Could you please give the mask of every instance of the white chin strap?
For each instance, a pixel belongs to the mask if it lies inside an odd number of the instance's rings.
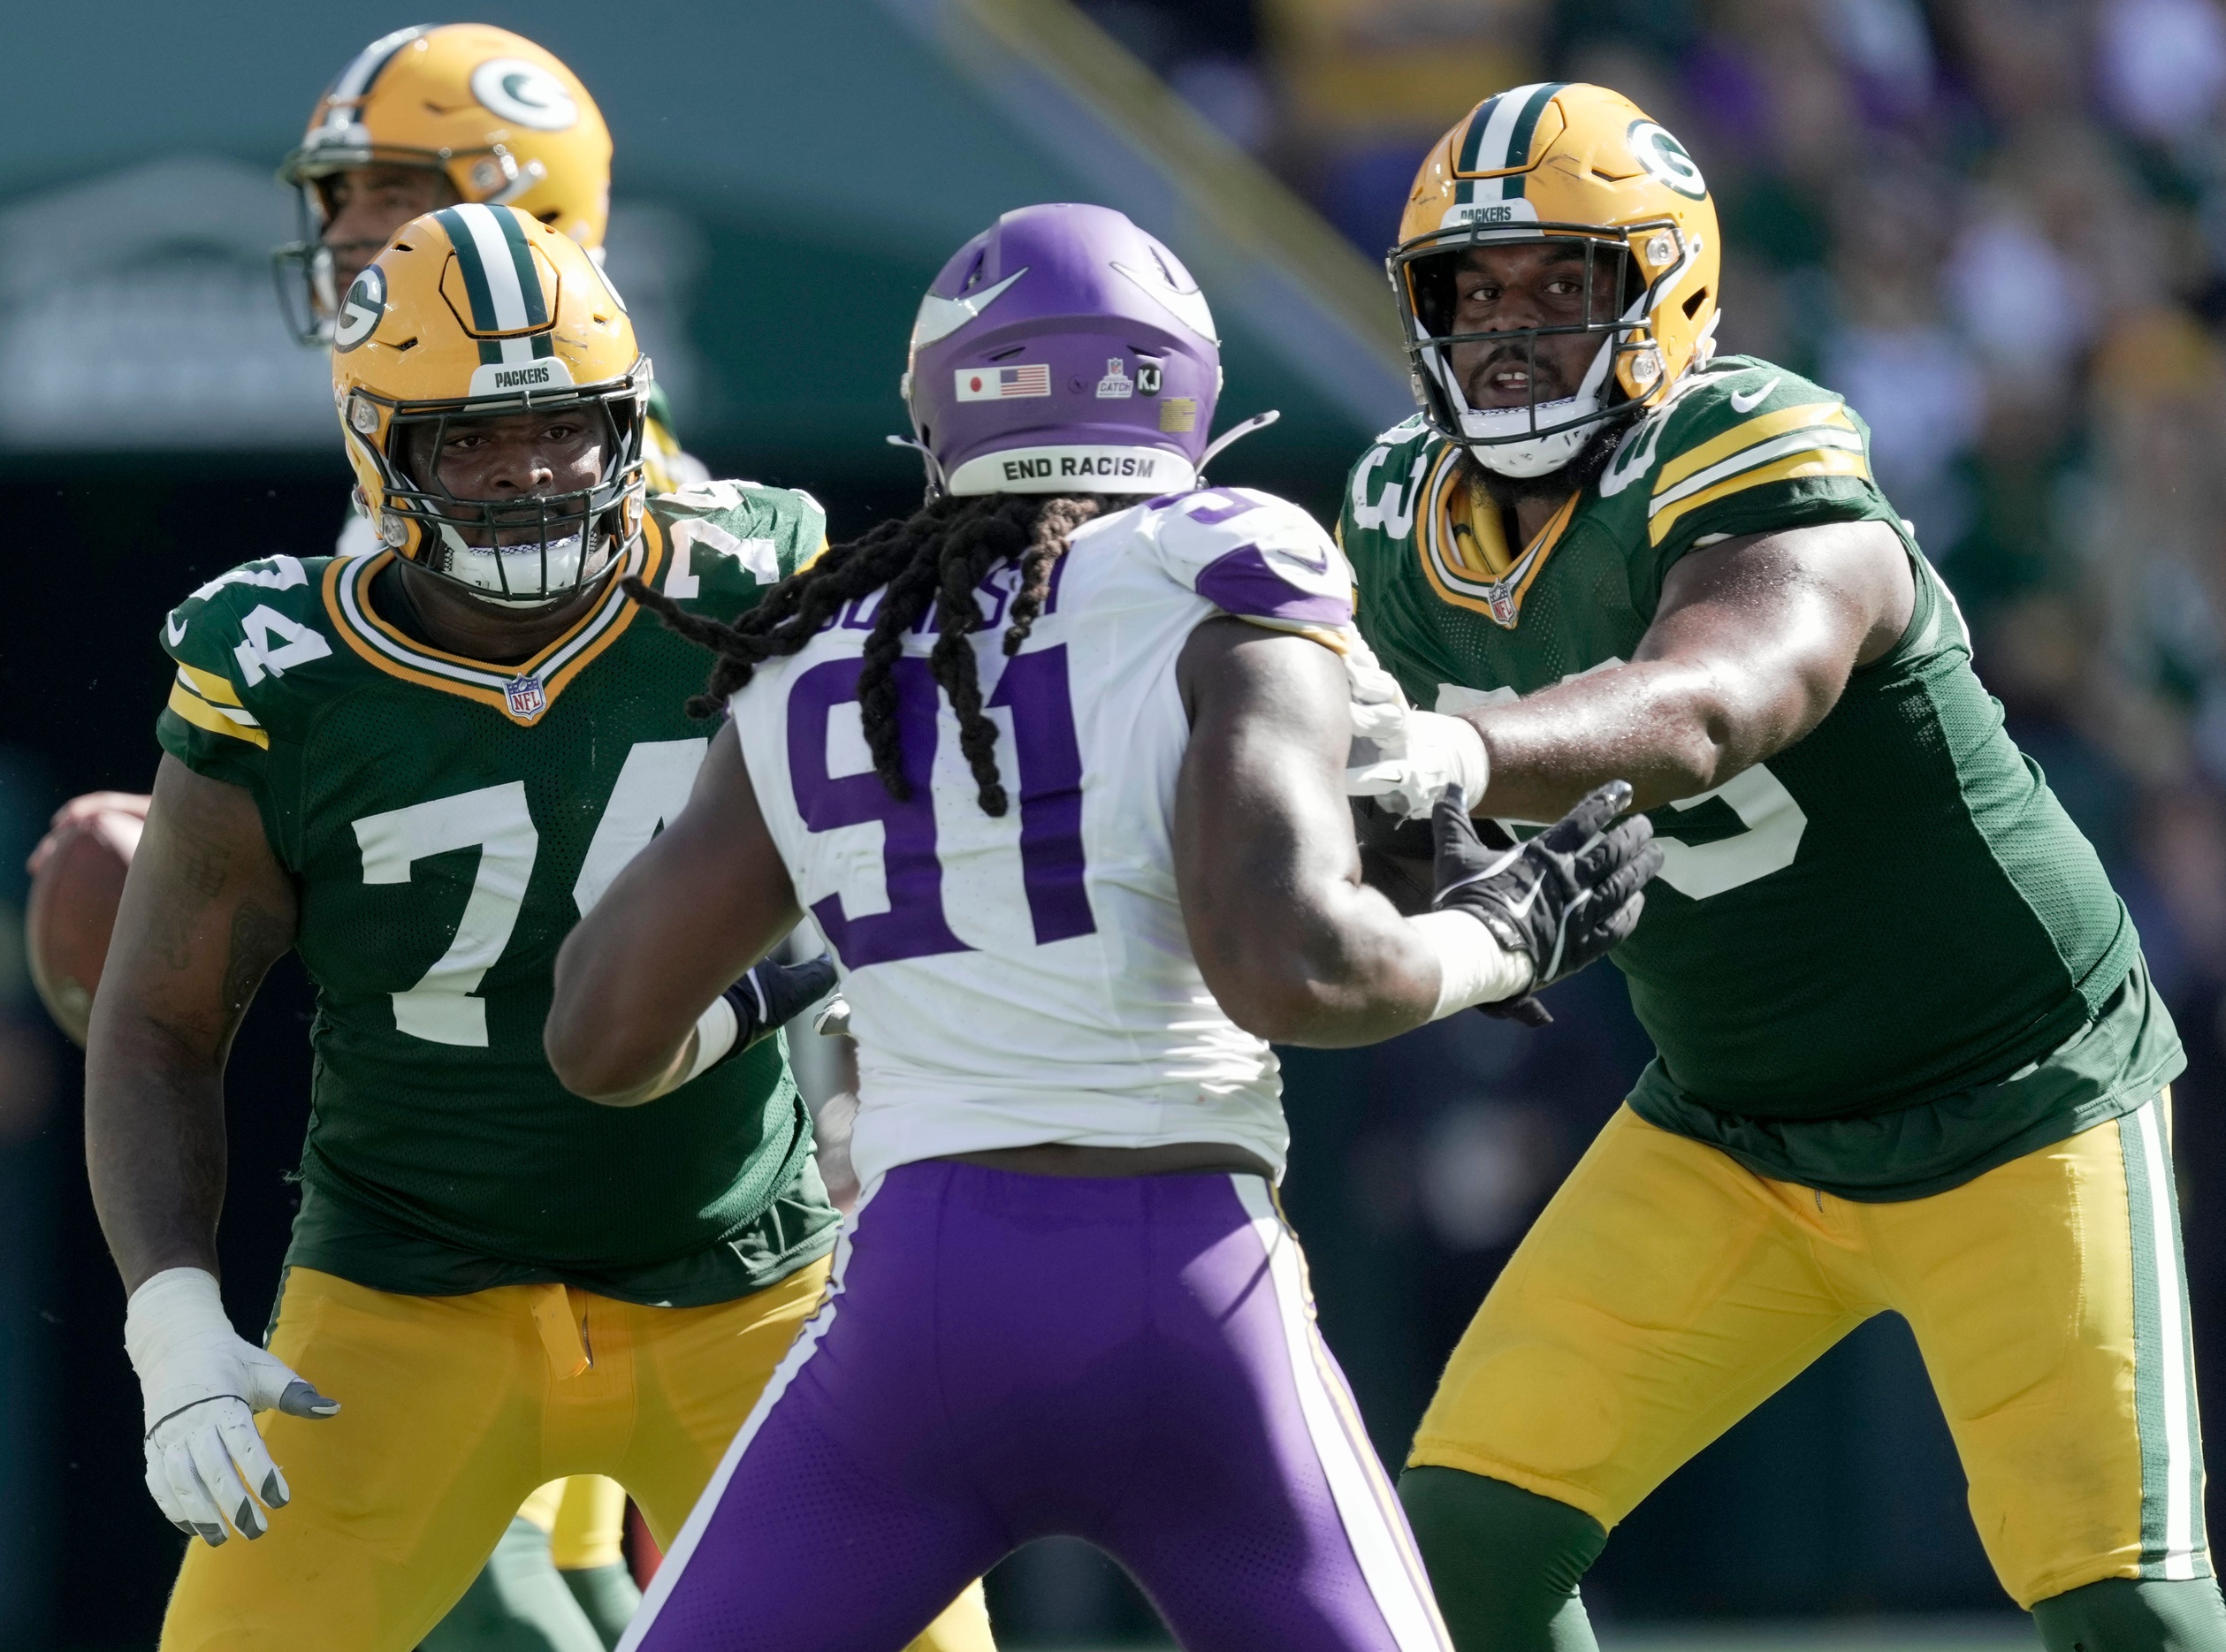
[[[576,532],[545,544],[539,541],[504,546],[478,546],[465,542],[453,527],[443,522],[438,531],[448,555],[444,571],[448,576],[485,593],[485,599],[503,606],[535,607],[568,594],[598,576],[609,566],[613,546],[606,537],[603,552],[583,567],[583,536]]]
[[[1478,463],[1492,472],[1521,480],[1547,475],[1572,461],[1596,428],[1591,422],[1602,407],[1602,392],[1614,354],[1613,346],[1619,330],[1607,332],[1575,395],[1527,407],[1480,410],[1471,409],[1443,347],[1428,351],[1428,360],[1452,406],[1463,435],[1479,444],[1467,449]]]

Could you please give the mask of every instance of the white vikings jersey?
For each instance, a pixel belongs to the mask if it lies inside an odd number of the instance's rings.
[[[1190,735],[1174,667],[1191,631],[1219,612],[1343,646],[1352,637],[1349,573],[1340,552],[1305,512],[1262,492],[1216,488],[1154,501],[1085,525],[1055,567],[1050,597],[1019,654],[1007,659],[1001,644],[1018,569],[994,570],[980,590],[987,624],[972,639],[1010,807],[1002,818],[985,815],[959,742],[956,716],[930,676],[931,621],[910,636],[896,668],[898,724],[912,798],[898,802],[873,773],[856,696],[862,651],[880,593],[855,604],[796,656],[764,664],[731,704],[759,805],[804,904],[829,939],[851,1008],[862,1078],[851,1153],[861,1184],[915,1159],[1046,1143],[1136,1147],[1182,1142],[1219,1142],[1246,1148],[1281,1171],[1286,1142],[1277,1061],[1266,1044],[1232,1024],[1207,989],[1189,948],[1174,878],[1171,828],[1177,776]]]

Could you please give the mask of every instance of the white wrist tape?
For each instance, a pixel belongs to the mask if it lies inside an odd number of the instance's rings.
[[[684,1075],[673,1087],[676,1088],[701,1075],[732,1049],[739,1035],[738,1018],[732,1004],[722,993],[706,1009],[696,1023],[696,1056]]]
[[[223,1306],[217,1279],[203,1268],[183,1267],[163,1270],[143,1282],[128,1299],[125,1333],[126,1350],[135,1371],[144,1379],[184,1342],[215,1328],[235,1334]]]
[[[1407,920],[1437,959],[1440,969],[1439,995],[1429,1019],[1436,1020],[1472,1006],[1516,997],[1528,989],[1536,976],[1528,957],[1505,950],[1483,924],[1462,911],[1434,911]]]

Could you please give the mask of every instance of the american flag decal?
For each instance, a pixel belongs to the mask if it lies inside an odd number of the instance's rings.
[[[962,402],[1008,399],[1048,397],[1051,393],[1048,364],[1040,363],[1005,367],[955,369],[956,398]]]

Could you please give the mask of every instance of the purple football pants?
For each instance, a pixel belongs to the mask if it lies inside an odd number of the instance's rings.
[[[1398,1504],[1364,1435],[1341,1374],[1314,1327],[1300,1250],[1261,1177],[1205,1174],[1124,1179],[1062,1179],[931,1161],[890,1171],[844,1229],[828,1298],[770,1382],[659,1571],[621,1652],[899,1652],[965,1585],[1020,1544],[1055,1533],[1086,1539],[1127,1567],[1188,1652],[1446,1652],[1447,1643]]]

